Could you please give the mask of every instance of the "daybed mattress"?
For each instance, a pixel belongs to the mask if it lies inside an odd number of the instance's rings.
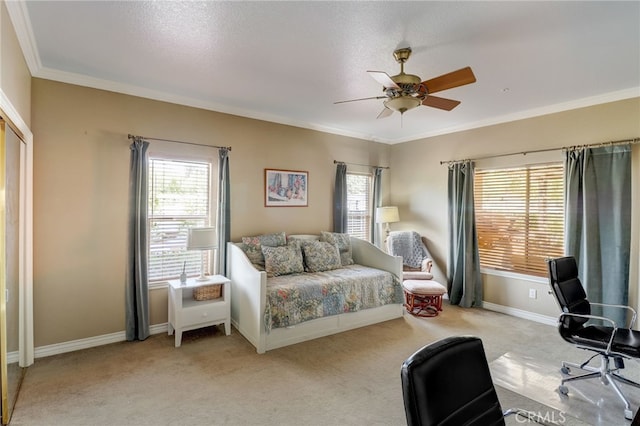
[[[333,315],[358,311],[388,304],[402,303],[403,297],[401,284],[397,277],[389,272],[360,265],[350,265],[338,269],[322,272],[293,274],[267,278],[267,305],[265,309],[265,327],[268,332],[273,328],[289,327],[306,321]]]

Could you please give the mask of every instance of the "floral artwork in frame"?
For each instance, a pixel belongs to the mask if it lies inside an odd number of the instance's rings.
[[[265,207],[304,207],[308,206],[308,172],[304,171],[283,170],[273,169],[265,169]]]

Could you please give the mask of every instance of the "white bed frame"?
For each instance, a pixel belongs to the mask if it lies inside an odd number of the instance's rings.
[[[227,274],[231,282],[231,323],[256,348],[259,353],[305,341],[396,318],[402,317],[404,310],[402,304],[394,304],[326,317],[308,321],[290,327],[273,329],[268,334],[265,330],[264,316],[266,304],[266,291],[267,277],[266,272],[257,270],[251,263],[241,248],[231,241],[227,247]],[[369,242],[351,236],[354,263],[391,272],[401,279],[402,273],[402,258],[388,255]]]

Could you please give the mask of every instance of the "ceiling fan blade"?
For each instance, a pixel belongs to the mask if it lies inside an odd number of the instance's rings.
[[[476,79],[470,67],[466,67],[422,82],[426,87],[429,94],[448,89],[472,83],[476,82]]]
[[[334,104],[338,104],[352,102],[365,100],[380,99],[385,99],[388,97],[384,96],[378,96],[374,97],[361,98],[357,99],[347,100],[342,101],[334,102]]]
[[[434,96],[427,96],[422,103],[423,105],[440,109],[450,111],[460,104],[462,102],[458,101]]]
[[[401,89],[391,78],[386,72],[374,71],[367,71],[373,78],[385,88],[390,88]]]
[[[393,110],[385,106],[384,108],[377,117],[377,119],[379,119],[387,117],[393,114]]]

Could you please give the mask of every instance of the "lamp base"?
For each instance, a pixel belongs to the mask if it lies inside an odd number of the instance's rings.
[[[385,238],[383,242],[383,251],[387,253],[389,253],[388,246],[388,240],[390,232],[390,228],[389,223],[385,223]]]
[[[201,256],[200,273],[199,277],[195,279],[195,280],[199,282],[206,281],[209,279],[205,274],[205,263],[206,259],[205,250],[201,250]]]

